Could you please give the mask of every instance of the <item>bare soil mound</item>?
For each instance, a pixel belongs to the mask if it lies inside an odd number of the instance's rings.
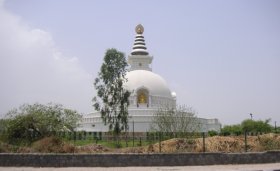
[[[81,146],[77,146],[75,149],[75,153],[104,153],[113,151],[111,149],[98,144],[88,144],[90,145]]]
[[[33,151],[33,152],[48,153],[73,153],[75,150],[75,146],[71,144],[65,142],[61,139],[56,137],[50,136],[52,137],[46,137],[33,143],[32,147]]]
[[[244,136],[212,136],[214,137],[209,137],[205,139],[206,152],[224,152],[228,153],[241,152],[245,152],[245,141]],[[168,153],[194,152],[203,152],[203,139],[201,138],[194,139],[190,138],[176,138],[168,140],[161,142],[161,152]],[[270,150],[280,150],[280,135],[269,133],[271,134],[267,134],[256,136],[247,136],[247,151],[254,152],[258,152]],[[121,152],[128,153],[158,153],[160,149],[158,143],[143,147],[127,148]]]

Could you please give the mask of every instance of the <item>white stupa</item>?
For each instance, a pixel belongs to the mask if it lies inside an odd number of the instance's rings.
[[[130,103],[128,111],[129,113],[129,131],[132,131],[133,127],[135,132],[146,132],[150,130],[150,126],[153,116],[158,110],[164,106],[175,107],[176,105],[176,92],[171,92],[166,81],[159,75],[153,72],[152,71],[151,65],[153,58],[148,52],[146,46],[143,34],[144,30],[143,26],[139,24],[136,27],[136,35],[135,40],[131,54],[128,57],[128,63],[130,66],[129,71],[126,76],[127,81],[124,85],[126,89],[132,92],[130,99]],[[101,116],[99,112],[94,112],[83,116],[82,126],[78,129],[93,132],[108,132],[108,126],[105,126],[102,121]],[[199,118],[202,126],[201,131],[205,131],[212,130],[219,131],[221,126],[217,119],[207,119]],[[134,124],[132,128],[132,123]]]

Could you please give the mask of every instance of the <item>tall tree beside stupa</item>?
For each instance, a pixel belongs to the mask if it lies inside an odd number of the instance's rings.
[[[128,115],[129,97],[131,93],[123,87],[124,83],[127,81],[125,77],[127,70],[128,65],[125,57],[124,53],[120,52],[115,49],[108,49],[105,54],[103,63],[97,77],[94,82],[94,86],[97,91],[97,96],[94,97],[93,100],[95,110],[100,111],[102,119],[105,125],[109,125],[109,130],[113,132],[116,137],[123,131],[128,129]]]

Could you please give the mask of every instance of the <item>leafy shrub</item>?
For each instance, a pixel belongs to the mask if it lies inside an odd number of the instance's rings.
[[[244,120],[241,124],[241,125],[243,132],[247,132],[256,133],[268,133],[272,131],[272,127],[273,126],[269,125],[270,119],[266,119],[265,121],[260,120],[256,121],[255,120],[247,119],[248,120]]]
[[[47,104],[49,105],[36,104],[30,105],[26,104],[21,106],[17,109],[11,110],[7,115],[6,125],[4,129],[6,134],[5,134],[7,142],[11,144],[22,145],[29,145],[33,142],[37,140],[51,135],[55,135],[55,131],[65,131],[74,130],[77,126],[80,116],[77,112],[72,110],[63,108],[62,105],[56,104]]]
[[[221,130],[221,134],[225,136],[233,135],[237,135],[237,136],[242,134],[242,128],[240,124],[236,124],[238,125],[228,125],[224,126]]]
[[[210,137],[218,135],[218,132],[216,131],[210,130],[212,131],[208,131],[208,134]]]

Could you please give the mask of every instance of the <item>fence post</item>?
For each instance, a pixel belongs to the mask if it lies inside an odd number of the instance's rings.
[[[74,131],[73,136],[74,142],[75,144],[76,138],[76,132]]]
[[[72,132],[68,132],[68,137],[67,137],[71,142],[72,138]]]
[[[276,120],[275,123],[275,133],[277,133],[277,129]]]
[[[205,132],[202,133],[203,139],[203,152],[205,153],[206,152],[205,139]]]
[[[133,122],[133,148],[134,146],[134,137],[135,139],[134,134],[134,119]]]
[[[161,132],[159,132],[159,151],[161,154]]]
[[[102,133],[103,132],[99,132],[99,140],[103,140]]]
[[[245,152],[247,152],[247,133],[246,129],[244,134],[245,138]]]

